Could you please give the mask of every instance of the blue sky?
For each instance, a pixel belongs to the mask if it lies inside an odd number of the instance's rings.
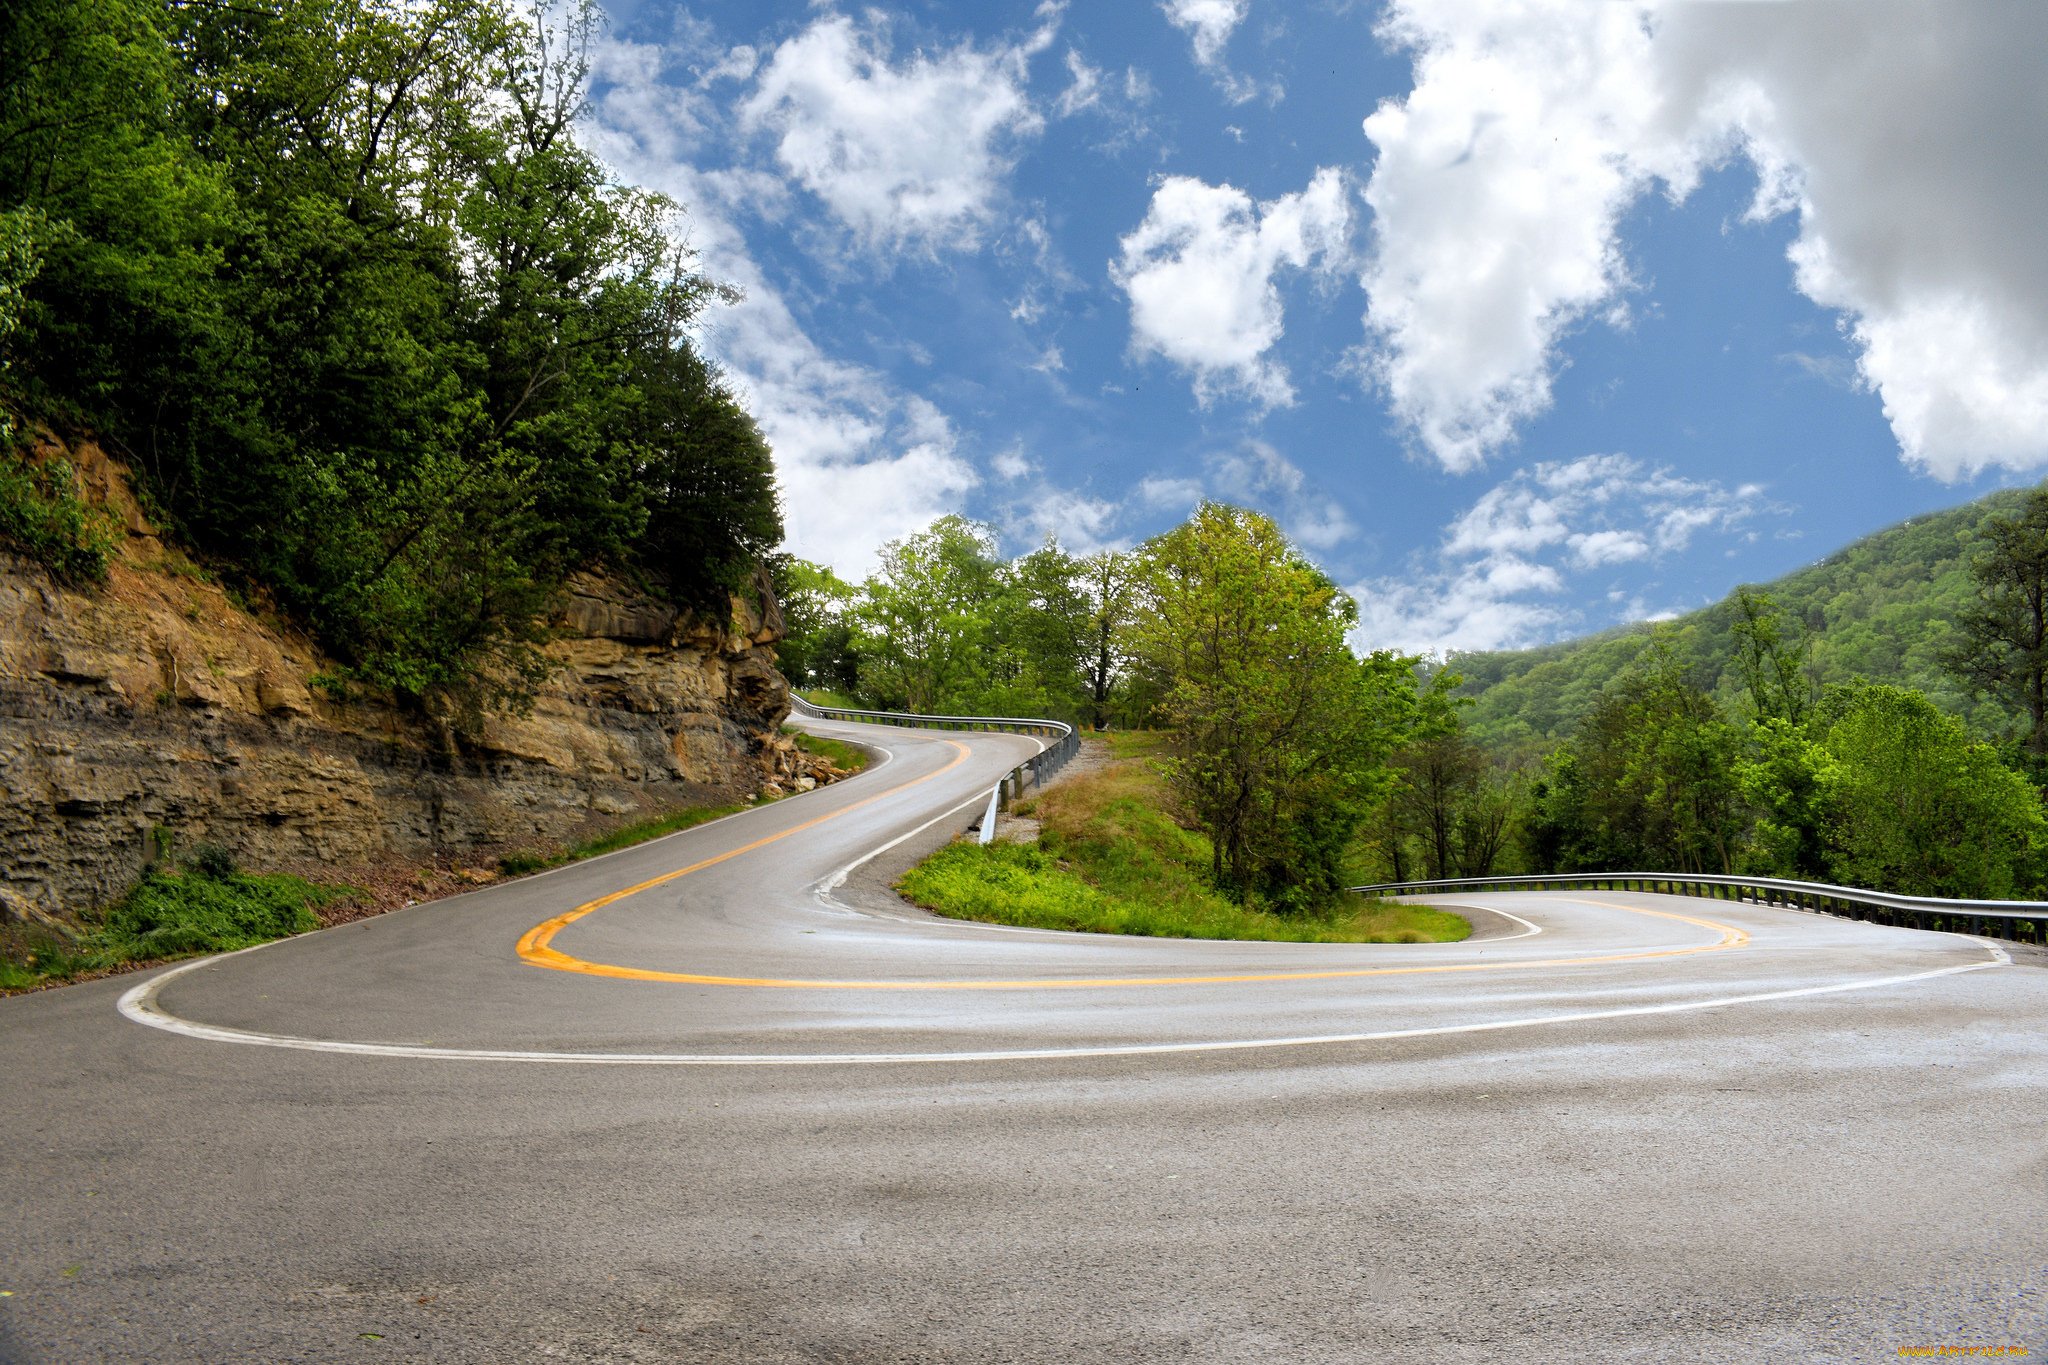
[[[675,196],[702,269],[746,293],[705,318],[702,339],[747,396],[777,452],[792,551],[861,577],[879,545],[954,510],[993,524],[1012,553],[1055,533],[1072,550],[1128,544],[1174,523],[1205,495],[1266,510],[1361,601],[1360,645],[1436,649],[1526,645],[1690,608],[1787,571],[1883,525],[2038,476],[2048,460],[2048,81],[2048,7],[1997,3],[1745,5],[1191,0],[1120,4],[612,3],[597,61],[590,130],[621,175]]]

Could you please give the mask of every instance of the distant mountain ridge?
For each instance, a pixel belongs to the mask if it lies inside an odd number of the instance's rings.
[[[2001,704],[1972,698],[1939,666],[1939,653],[1949,640],[1954,612],[1975,594],[1968,566],[1988,518],[2015,514],[2030,490],[2002,490],[1962,506],[1915,518],[1862,538],[1813,564],[1758,587],[1778,604],[1791,631],[1804,630],[1813,640],[1813,672],[1821,684],[1862,679],[1915,687],[1987,736],[2004,735],[2018,722]],[[1454,653],[1448,666],[1465,678],[1460,694],[1474,699],[1465,719],[1473,737],[1496,748],[1540,747],[1570,734],[1607,685],[1630,666],[1657,626],[1642,623],[1528,650]],[[1735,592],[1720,602],[1665,623],[1700,684],[1732,701],[1742,686],[1734,665],[1732,624],[1738,617]]]

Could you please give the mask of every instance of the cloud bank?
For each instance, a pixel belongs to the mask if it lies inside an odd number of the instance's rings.
[[[1583,621],[1565,604],[1569,587],[1602,570],[1682,553],[1703,533],[1748,539],[1747,524],[1773,508],[1760,486],[1728,488],[1716,481],[1687,478],[1619,454],[1596,454],[1569,461],[1538,463],[1489,489],[1450,525],[1435,552],[1410,564],[1409,571],[1353,585],[1362,615],[1356,638],[1362,648],[1393,648],[1413,652],[1516,648],[1543,641],[1566,629],[1605,626],[1611,621]],[[1639,598],[1620,592],[1618,619],[1637,619],[1647,613]]]
[[[1413,53],[1415,88],[1405,99],[1385,101],[1364,123],[1378,158],[1365,195],[1375,214],[1368,291],[1366,367],[1417,446],[1452,471],[1475,468],[1550,405],[1562,338],[1591,318],[1616,314],[1632,285],[1617,233],[1620,216],[1653,187],[1681,201],[1706,169],[1741,155],[1761,180],[1751,217],[1796,216],[1800,231],[1789,253],[1797,288],[1838,315],[1908,463],[1946,480],[1993,465],[2025,470],[2048,464],[2048,255],[2036,247],[2048,207],[2048,161],[2038,150],[2048,102],[2038,54],[2048,50],[2048,7],[1961,0],[1931,12],[1905,0],[1799,5],[1584,4],[1527,0],[1396,1],[1381,28],[1382,40]]]
[[[775,48],[738,111],[741,131],[772,136],[776,162],[790,178],[820,198],[862,245],[972,250],[988,228],[1015,160],[1015,147],[1040,133],[1044,122],[1025,90],[1028,60],[1052,41],[1052,21],[1020,42],[986,51],[968,44],[892,62],[886,29],[878,18],[863,26],[844,15],[827,15]]]

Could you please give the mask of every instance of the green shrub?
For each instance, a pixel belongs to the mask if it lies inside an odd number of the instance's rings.
[[[225,879],[232,876],[239,870],[233,856],[224,848],[216,844],[206,843],[195,846],[190,857],[191,869],[203,875],[217,879]]]
[[[120,537],[119,527],[106,512],[88,506],[76,493],[74,473],[68,461],[33,462],[12,446],[0,452],[0,541],[41,565],[60,581],[75,584],[104,582],[110,556]]]
[[[292,876],[231,874],[223,877],[196,872],[150,874],[109,912],[91,944],[126,961],[235,950],[320,927],[315,908],[347,893],[343,888],[323,887]]]
[[[234,950],[319,928],[318,907],[362,893],[350,886],[314,883],[288,875],[238,873],[223,850],[202,844],[192,859],[229,870],[216,876],[200,870],[150,872],[116,904],[91,918],[94,922],[71,943],[46,933],[0,945],[0,992],[25,989],[131,963]]]

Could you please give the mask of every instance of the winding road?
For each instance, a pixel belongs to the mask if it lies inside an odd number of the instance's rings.
[[[995,778],[1039,746],[1019,734],[924,732],[809,720],[806,729],[869,744],[882,758],[857,778],[601,859],[228,957],[1,1001],[0,1361],[1668,1361],[1893,1360],[1923,1346],[2048,1347],[2048,959],[2035,950],[1747,905],[1621,892],[1467,895],[1475,938],[1442,946],[1241,944],[1071,936],[935,920],[896,901],[889,879],[966,824]]]

